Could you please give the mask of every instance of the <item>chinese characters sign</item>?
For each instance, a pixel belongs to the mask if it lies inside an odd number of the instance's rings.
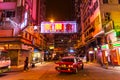
[[[76,22],[74,21],[58,21],[54,22],[42,22],[41,25],[41,33],[76,33],[77,31]]]

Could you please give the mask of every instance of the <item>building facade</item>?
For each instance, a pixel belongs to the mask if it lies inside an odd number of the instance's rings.
[[[120,47],[119,43],[120,45],[119,38],[119,28],[120,24],[119,21],[120,23],[119,19],[120,15],[119,16],[120,12],[119,13],[120,9],[120,0],[111,0],[113,1],[109,0],[102,0],[104,1],[100,1],[100,6],[101,4],[100,9],[101,11],[102,25],[104,29],[105,34],[106,44],[102,45],[103,60],[104,64],[105,62],[112,63],[114,65],[120,65],[120,53],[119,49]]]
[[[29,59],[30,63],[33,59],[34,58],[39,58],[43,57],[42,51],[45,50],[46,46],[45,37],[41,34],[40,33],[40,28],[39,26],[41,21],[44,20],[45,14],[45,12],[41,12],[43,7],[43,5],[45,9],[45,4],[44,0],[0,0],[0,49],[4,49],[8,51],[8,56],[10,56],[12,62],[11,63],[12,66],[16,66],[23,65],[25,57],[29,57]],[[35,54],[36,52],[40,54]],[[41,13],[43,14],[40,14]],[[36,56],[37,55],[39,56]]]
[[[118,65],[120,64],[119,45],[119,23],[120,5],[120,1],[118,0],[81,0],[80,5],[80,21],[81,26],[79,26],[82,30],[80,32],[81,35],[79,41],[78,45],[79,44],[78,48],[84,49],[80,47],[85,46],[85,53],[83,54],[86,54],[88,62],[89,61],[95,61],[102,62],[104,64],[108,63],[116,65]]]

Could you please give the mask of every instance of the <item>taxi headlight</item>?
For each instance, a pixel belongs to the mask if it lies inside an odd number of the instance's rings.
[[[58,64],[56,64],[56,66],[61,66]]]

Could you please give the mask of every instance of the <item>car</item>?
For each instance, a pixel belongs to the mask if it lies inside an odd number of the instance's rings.
[[[9,51],[1,50],[0,53],[0,74],[7,72],[8,72],[12,69],[10,68],[11,66],[11,62],[10,57],[7,56],[8,52]]]
[[[80,60],[80,58],[73,56],[66,56],[68,57],[64,57],[59,61],[54,63],[57,64],[55,68],[57,71],[61,73],[62,72],[67,72],[70,73],[68,72],[73,73],[78,73],[78,72],[81,68],[82,70],[84,66],[84,62],[83,64],[82,60]]]

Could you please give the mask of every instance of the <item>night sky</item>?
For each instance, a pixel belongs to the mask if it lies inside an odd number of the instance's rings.
[[[50,20],[52,18],[56,21],[70,21],[74,20],[74,7],[73,0],[46,0],[46,14],[47,20]]]

